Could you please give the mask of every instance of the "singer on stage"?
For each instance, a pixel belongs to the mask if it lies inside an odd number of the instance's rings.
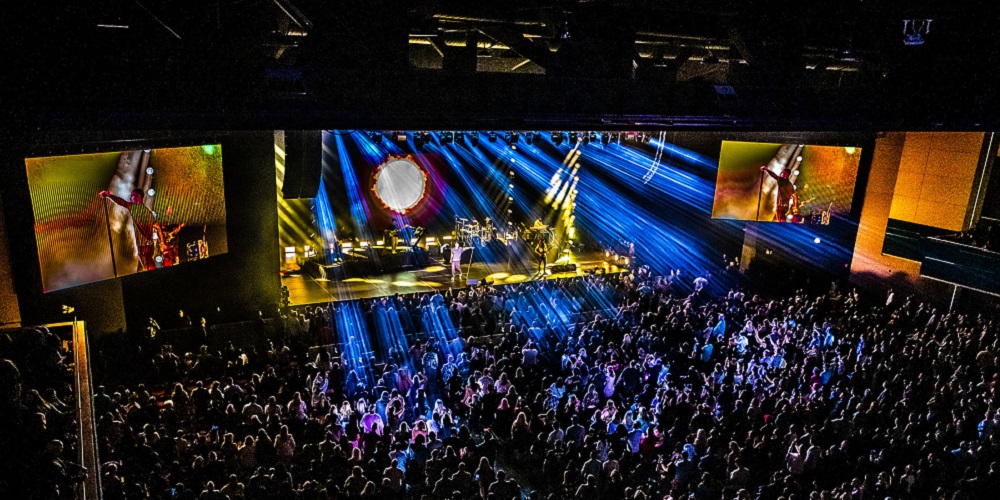
[[[789,211],[796,188],[794,184],[790,179],[791,172],[788,168],[784,168],[779,176],[765,166],[761,166],[760,170],[764,172],[777,181],[778,186],[775,199],[775,214],[773,220],[777,222],[786,222]]]
[[[452,266],[451,271],[453,279],[461,275],[461,258],[464,251],[468,249],[467,247],[462,247],[460,243],[456,243],[456,245],[451,248],[451,260]]]

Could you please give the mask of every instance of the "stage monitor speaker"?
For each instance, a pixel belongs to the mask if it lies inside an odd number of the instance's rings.
[[[573,263],[568,263],[566,264],[559,264],[553,265],[549,268],[550,272],[554,274],[571,272],[575,272],[577,269],[577,264]]]
[[[282,190],[284,199],[315,198],[318,193],[322,169],[322,130],[286,130],[285,135],[285,176]]]
[[[467,285],[470,286],[478,286],[480,280],[471,278],[467,280]]]

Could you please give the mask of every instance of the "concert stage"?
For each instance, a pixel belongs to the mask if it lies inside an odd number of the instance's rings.
[[[450,264],[432,256],[429,267],[410,271],[404,271],[365,278],[349,278],[341,280],[327,280],[314,278],[304,273],[282,277],[282,284],[288,288],[290,305],[305,305],[400,294],[429,292],[438,290],[469,288],[468,279],[475,280],[479,283],[508,284],[540,279],[533,264],[526,267],[517,262],[484,263],[480,262],[462,265],[463,272],[468,272],[468,276],[453,280],[450,274]],[[549,265],[548,279],[581,276],[585,273],[600,269],[604,272],[618,273],[624,270],[610,263],[606,267],[603,253],[596,252],[570,256],[568,261]],[[577,265],[574,271],[554,272],[563,270],[559,266],[568,262]]]

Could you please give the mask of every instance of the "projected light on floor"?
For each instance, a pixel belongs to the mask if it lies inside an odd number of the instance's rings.
[[[409,157],[391,157],[379,167],[375,174],[375,183],[373,189],[381,202],[389,209],[400,214],[404,214],[418,204],[423,198],[426,192],[427,174],[422,168]]]

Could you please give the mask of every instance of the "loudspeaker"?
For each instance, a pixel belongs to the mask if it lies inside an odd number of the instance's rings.
[[[284,199],[313,198],[317,196],[321,177],[322,165],[322,130],[298,130],[296,131],[285,131],[285,173],[282,191]]]
[[[559,264],[553,265],[549,267],[550,272],[554,274],[571,272],[575,272],[577,269],[577,264],[573,263],[568,263],[566,264]]]

